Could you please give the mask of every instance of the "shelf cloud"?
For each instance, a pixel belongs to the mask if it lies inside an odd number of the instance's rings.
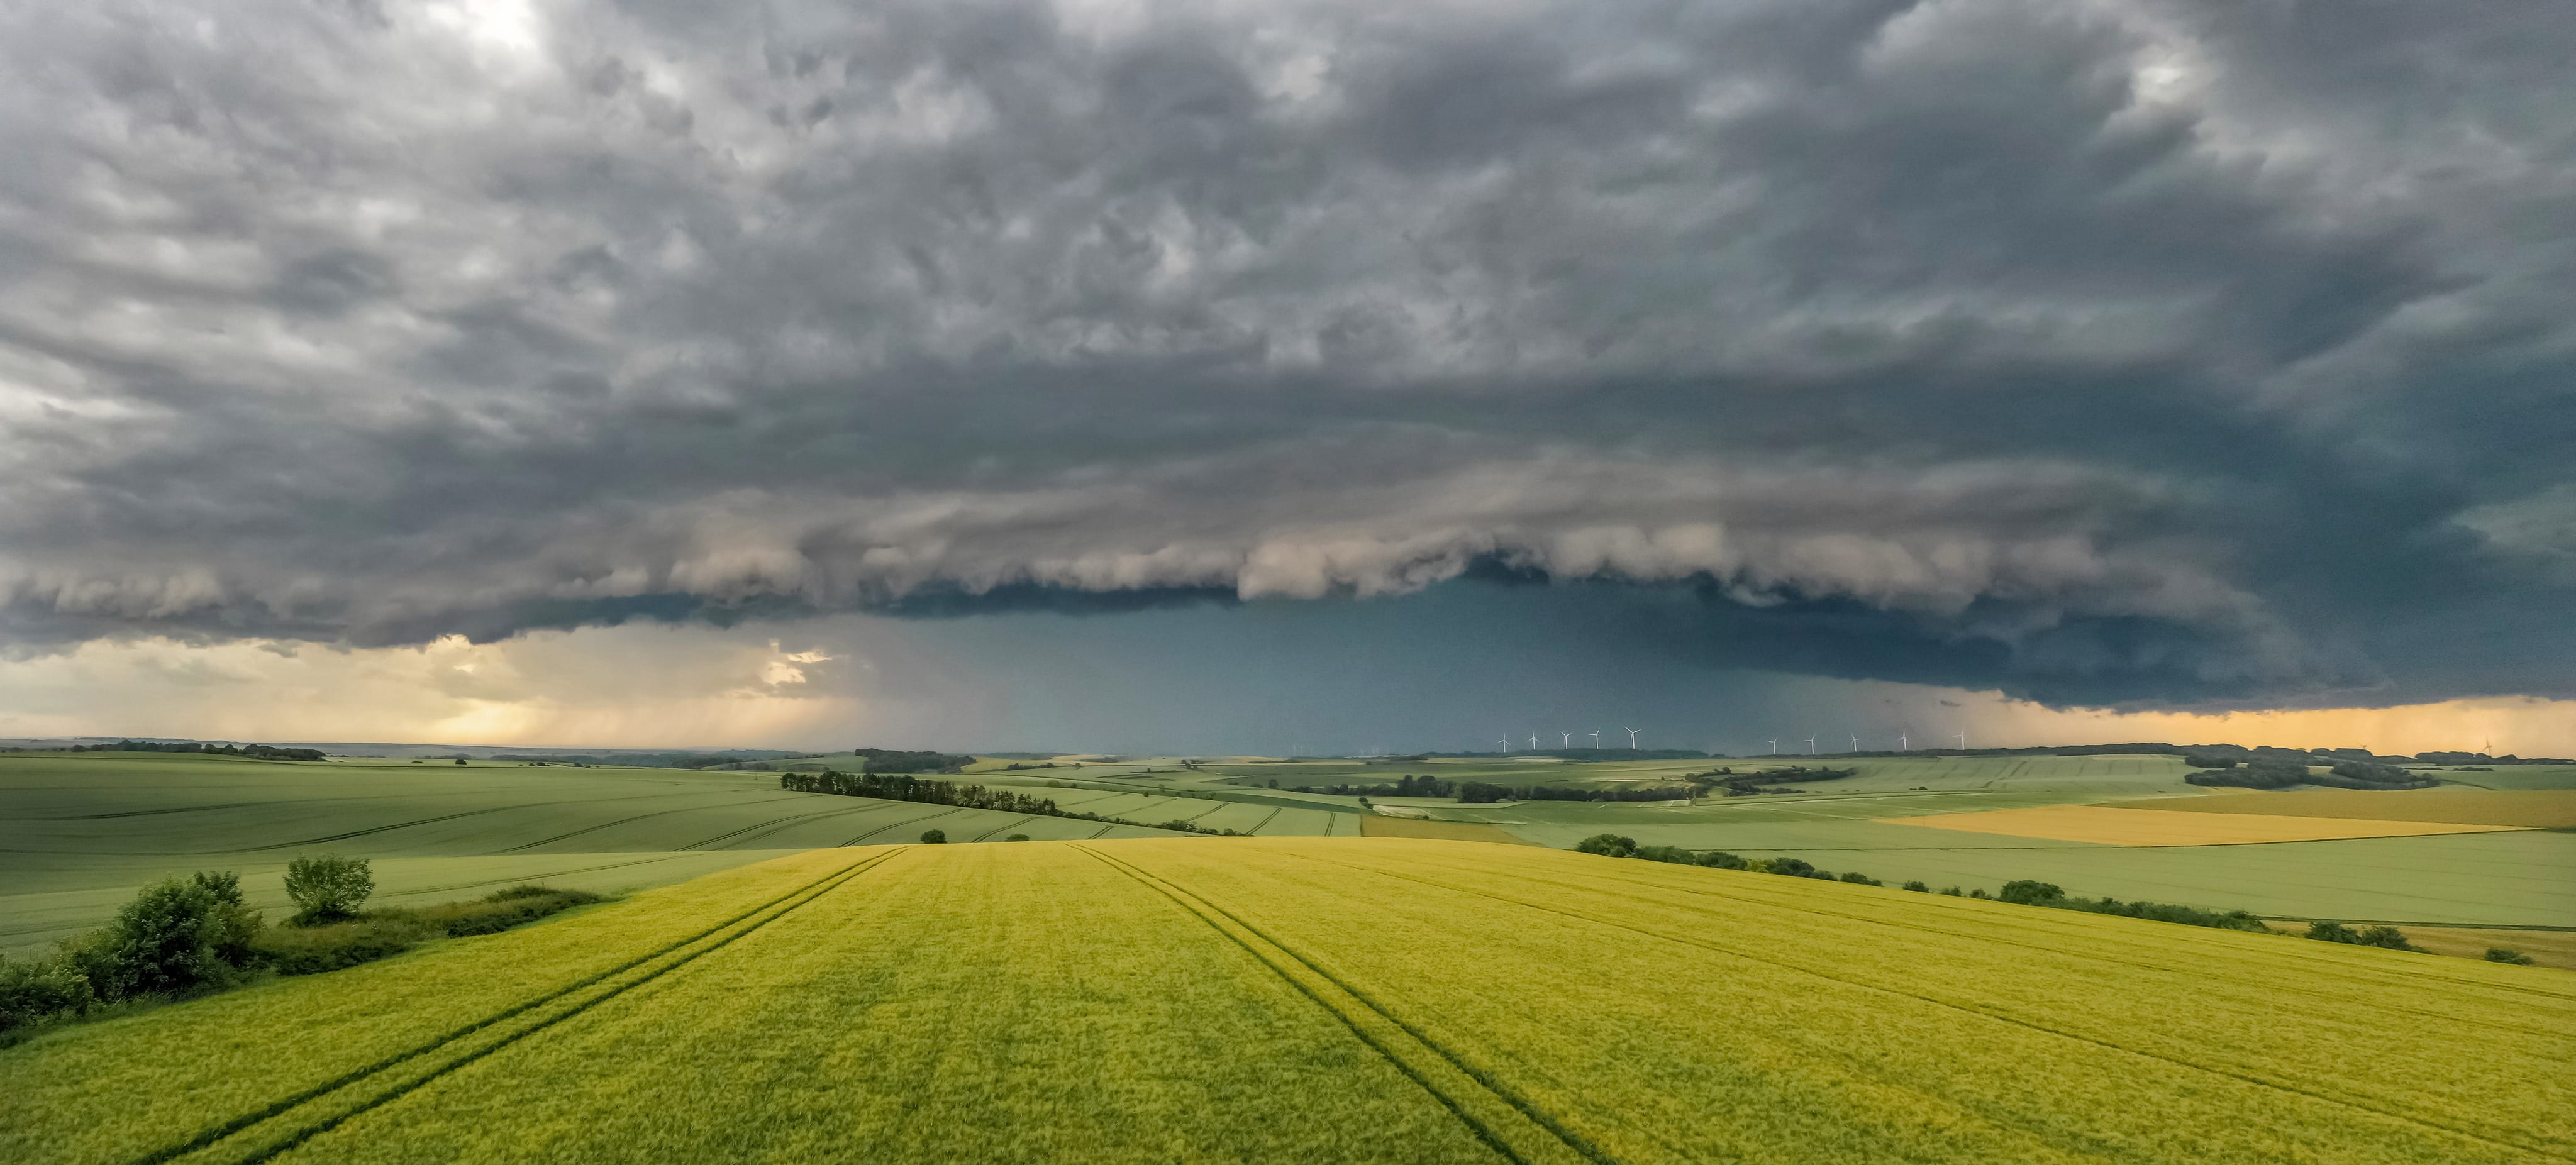
[[[2174,0],[1428,4],[229,2],[99,2],[0,14],[0,606],[0,647],[23,657],[138,636],[390,646],[627,622],[784,620],[855,611],[930,618],[1258,603],[1364,603],[1446,589],[1546,585],[1604,613],[1588,648],[1845,679],[1965,685],[2055,704],[2206,710],[2576,694],[2576,243],[2576,105],[2561,77],[2576,31],[2552,3],[2326,8]]]

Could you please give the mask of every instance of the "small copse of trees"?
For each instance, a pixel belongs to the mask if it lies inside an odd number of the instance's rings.
[[[1232,829],[1209,829],[1184,820],[1150,823],[1062,809],[1053,799],[985,786],[900,775],[869,773],[850,774],[827,770],[821,773],[781,773],[781,786],[783,790],[952,806],[1152,828],[1214,836],[1250,836]]]

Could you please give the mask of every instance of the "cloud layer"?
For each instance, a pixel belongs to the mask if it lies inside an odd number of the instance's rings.
[[[1497,579],[1577,585],[1628,638],[1600,646],[1818,674],[1994,687],[2047,701],[2200,708],[2576,694],[2575,448],[2576,106],[2561,77],[2576,25],[2547,2],[2434,9],[2005,0],[1456,5],[121,3],[0,15],[0,569],[0,640],[22,653],[140,634],[398,644],[630,620],[1366,598]]]

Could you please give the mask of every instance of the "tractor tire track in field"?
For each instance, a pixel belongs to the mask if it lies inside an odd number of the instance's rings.
[[[1516,1165],[1548,1160],[1584,1160],[1600,1165],[1615,1165],[1614,1160],[1510,1089],[1345,982],[1213,902],[1177,884],[1085,845],[1078,849],[1163,896],[1225,937],[1328,1013],[1463,1122],[1483,1142]]]
[[[970,839],[975,842],[982,842],[1006,830],[1027,825],[1042,819],[1040,816],[1027,816],[1015,821],[1007,822]]]
[[[1942,937],[1956,934],[1930,926],[1809,907],[1790,907],[1624,877],[1604,877],[1605,881],[1742,903]],[[1979,941],[2052,955],[2188,977],[2198,973],[2194,968],[2163,962],[2108,955],[1998,937],[1980,936]],[[2392,1010],[2445,1023],[2469,1023],[2509,1032],[2518,1030],[2509,1025],[2395,1004],[2382,1004]],[[2505,983],[2480,984],[2487,990],[2529,995],[2554,1001],[2566,999],[2566,994]],[[2265,984],[2265,991],[2275,994],[2293,994],[2328,1002],[2335,997],[2290,984],[2274,982]],[[2382,972],[2402,983],[2432,978],[2391,967]],[[1573,884],[1524,875],[1525,880],[1562,889],[1582,889]],[[2416,926],[2439,926],[2456,924],[2411,923]],[[2574,928],[2523,928],[2565,930]]]
[[[2518,1151],[2561,1160],[2570,1159],[2545,1147],[2518,1143],[2471,1130],[2455,1128],[2435,1120],[2392,1111],[2246,1073],[2206,1065],[2157,1052],[2127,1047],[2110,1041],[2050,1027],[1984,1007],[1927,996],[1725,947],[1704,940],[1660,932],[1475,888],[1397,873],[1389,870],[1299,855],[1307,860],[1490,899],[1578,921],[1703,950],[1900,999],[1906,999],[2059,1038],[2302,1097],[2387,1120],[2415,1126],[2493,1147]]]
[[[869,811],[876,806],[861,805],[854,807],[839,807],[769,819],[736,829],[677,848],[681,850],[698,850],[725,842],[752,840],[800,824],[821,819]]]
[[[129,1165],[157,1165],[200,1153],[210,1160],[225,1141],[337,1094],[347,1094],[406,1064],[434,1054],[472,1036],[675,953],[679,956],[502,1034],[495,1039],[437,1063],[336,1113],[306,1124],[228,1161],[233,1165],[253,1165],[286,1153],[319,1135],[455,1071],[665,975],[757,931],[903,852],[893,848],[883,854],[862,859],[717,923],[604,970],[287,1097],[202,1132],[188,1140],[135,1158]]]
[[[210,854],[262,852],[307,845],[324,844],[406,828],[487,814],[567,804],[597,804],[693,794],[646,794],[628,798],[616,798],[606,802],[596,799],[573,799],[505,805],[465,811],[371,827],[320,837],[237,849],[197,851]]]
[[[964,807],[951,807],[916,817],[901,819],[870,830],[841,843],[841,848],[858,845],[867,839],[890,830],[937,819],[966,811]],[[887,804],[906,804],[902,802],[887,802]]]
[[[494,851],[498,853],[520,852],[636,821],[679,813],[725,808],[779,799],[773,796],[764,796],[742,801],[732,801],[714,805],[692,806],[641,814],[584,827],[535,841]]]

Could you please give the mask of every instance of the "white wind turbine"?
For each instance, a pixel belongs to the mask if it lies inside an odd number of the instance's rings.
[[[1593,730],[1590,735],[1594,741],[1594,747],[1597,751],[1600,747],[1602,732],[1599,730]]]
[[[1507,738],[1503,738],[1499,741],[1502,751],[1506,752],[1510,752],[1511,741]]]
[[[1561,736],[1562,740],[1561,747],[1570,749],[1570,740],[1572,733],[1570,732],[1561,731]]]
[[[1810,747],[1810,756],[1816,755],[1816,737],[1805,738]]]
[[[1771,747],[1771,754],[1777,756],[1778,752],[1777,746],[1778,742],[1777,738],[1773,738],[1768,741]]]
[[[1530,750],[1534,752],[1538,750],[1538,744],[1539,738],[1535,732],[1529,737],[1530,743]]]
[[[1858,738],[1854,733],[1851,737],[1851,751],[1855,754],[1860,752]]]
[[[1633,752],[1637,747],[1637,735],[1641,730],[1633,728],[1625,728],[1624,730],[1629,733],[1631,740],[1629,746]]]
[[[1900,733],[1900,752],[1908,751],[1908,738],[1905,733]]]
[[[1964,751],[1967,747],[1966,734],[1962,731],[1953,735],[1958,739],[1960,749]]]

